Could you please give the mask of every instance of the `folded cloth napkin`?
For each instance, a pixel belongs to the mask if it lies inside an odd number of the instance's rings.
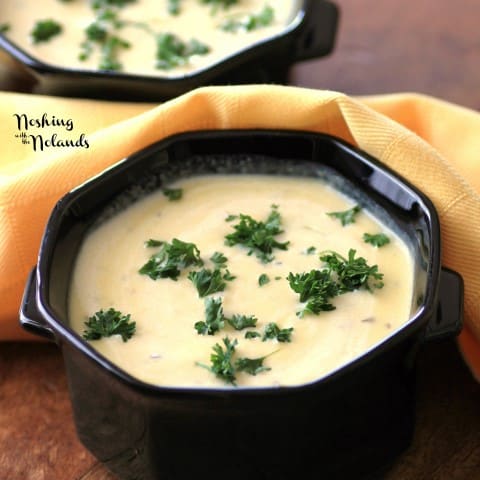
[[[18,311],[27,274],[34,265],[45,223],[54,204],[68,190],[126,156],[168,135],[189,130],[239,128],[269,128],[309,130],[336,135],[366,151],[398,172],[423,191],[434,202],[440,217],[443,243],[442,264],[460,273],[465,280],[465,326],[459,338],[460,349],[476,378],[480,380],[480,213],[480,114],[440,100],[418,94],[394,94],[353,99],[341,93],[284,86],[251,85],[201,88],[160,105],[123,103],[53,98],[0,92],[0,239],[0,340],[32,339],[18,327]]]

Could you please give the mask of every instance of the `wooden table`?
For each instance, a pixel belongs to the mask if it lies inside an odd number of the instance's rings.
[[[293,68],[292,82],[302,86],[340,90],[352,95],[407,91],[425,93],[480,110],[480,35],[478,25],[480,17],[480,2],[476,0],[418,0],[408,3],[395,0],[336,0],[343,11],[336,50],[329,58],[306,62]],[[56,347],[50,344],[0,343],[0,480],[114,480],[112,476],[85,450],[76,437],[62,359]],[[475,382],[461,359],[454,341],[446,342],[427,345],[419,354],[418,379],[417,428],[412,447],[398,460],[384,480],[480,480],[480,385]],[[16,88],[4,83],[3,89]]]

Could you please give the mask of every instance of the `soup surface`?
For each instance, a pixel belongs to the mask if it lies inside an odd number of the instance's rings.
[[[294,21],[299,10],[299,0],[276,0],[267,4],[262,0],[205,1],[201,0],[128,0],[113,2],[105,0],[88,1],[84,0],[3,0],[0,15],[0,27],[6,36],[36,58],[50,64],[69,68],[93,70],[113,70],[139,74],[169,77],[183,75],[212,64],[231,54],[282,31]]]
[[[215,175],[188,178],[172,185],[172,191],[158,191],[140,200],[90,232],[79,253],[70,288],[70,323],[82,335],[87,331],[85,322],[98,311],[113,308],[136,322],[134,334],[124,342],[119,334],[90,341],[93,347],[133,376],[150,383],[167,386],[254,386],[293,385],[313,381],[351,361],[408,321],[411,309],[413,282],[413,263],[409,249],[401,239],[369,213],[319,179],[260,175]],[[180,268],[176,280],[168,277],[153,279],[144,267],[163,248],[174,243],[174,239],[194,244],[203,263]],[[341,265],[353,249],[356,268],[369,266],[368,283],[346,292],[339,287],[342,273],[325,256]],[[300,274],[323,270],[332,290],[328,296],[317,290],[308,312],[307,303],[291,285],[301,285]],[[232,235],[245,234],[268,223],[277,247],[267,254],[254,247],[232,242]],[[203,269],[214,273],[216,265],[225,289],[201,296],[193,277],[200,281]],[[255,317],[257,324],[237,331],[229,320]],[[383,239],[389,243],[380,246],[365,242],[364,233]],[[220,374],[213,368],[226,359],[228,374]],[[216,364],[211,354],[222,353]],[[325,308],[315,313],[315,305]]]

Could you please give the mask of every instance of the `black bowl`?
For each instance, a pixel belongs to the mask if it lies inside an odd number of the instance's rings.
[[[38,262],[27,284],[21,312],[21,322],[24,328],[56,341],[63,352],[77,429],[80,439],[93,454],[122,479],[173,479],[214,478],[224,474],[233,479],[293,479],[301,472],[308,478],[357,479],[386,467],[409,445],[414,427],[415,386],[414,381],[416,353],[425,341],[457,334],[461,325],[463,293],[461,277],[440,266],[440,233],[437,215],[431,202],[419,191],[365,153],[335,138],[322,134],[282,131],[213,131],[181,134],[157,143],[117,164],[69,193],[54,208],[42,241]],[[91,225],[107,218],[144,195],[178,178],[198,173],[284,174],[325,178],[348,193],[399,233],[409,245],[415,257],[415,284],[411,318],[403,327],[350,363],[313,382],[298,386],[259,388],[179,388],[155,386],[135,379],[102,356],[70,328],[67,311],[70,276],[79,246]]]
[[[327,55],[333,49],[338,19],[338,8],[327,0],[303,0],[295,20],[279,34],[239,51],[234,52],[219,62],[190,74],[173,78],[147,76],[117,72],[70,69],[44,63],[34,58],[0,33],[0,47],[18,63],[22,70],[26,70],[32,74],[38,83],[34,88],[34,92],[55,95],[113,99],[159,101],[175,97],[201,86],[212,85],[259,83],[286,83],[289,69],[294,62]]]

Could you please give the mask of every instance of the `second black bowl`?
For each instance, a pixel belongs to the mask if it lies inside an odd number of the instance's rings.
[[[55,95],[112,99],[162,101],[182,94],[201,86],[212,85],[259,83],[287,83],[289,69],[295,62],[326,55],[333,49],[338,21],[338,8],[328,0],[299,0],[299,8],[295,17],[289,25],[277,35],[267,38],[241,50],[233,52],[218,62],[189,74],[175,77],[147,76],[111,71],[97,71],[66,68],[46,63],[33,57],[5,36],[0,33],[0,46],[18,65],[23,71],[27,71],[35,80],[34,92]]]

